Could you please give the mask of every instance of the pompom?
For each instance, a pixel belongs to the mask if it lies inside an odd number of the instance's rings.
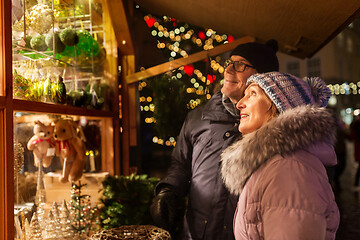
[[[273,39],[271,39],[267,41],[266,44],[268,46],[276,53],[278,50],[278,44],[277,40]]]
[[[330,90],[322,79],[318,77],[308,77],[305,79],[311,88],[311,92],[314,98],[316,104],[321,107],[326,107],[328,103],[328,101],[331,95],[331,91]]]

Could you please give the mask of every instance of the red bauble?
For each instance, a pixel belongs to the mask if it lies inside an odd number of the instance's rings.
[[[214,75],[212,75],[208,74],[207,76],[207,80],[211,81],[209,82],[212,83],[216,80],[216,76]]]
[[[156,21],[157,20],[153,17],[150,17],[145,20],[149,28],[153,27],[153,26]]]
[[[193,65],[185,65],[184,68],[184,72],[189,76],[191,76],[193,74],[194,70],[194,69]]]
[[[205,40],[206,37],[204,32],[202,31],[201,30],[198,34],[198,36],[201,40]]]
[[[234,37],[232,35],[228,35],[227,40],[229,41],[227,42],[231,42],[234,41]]]

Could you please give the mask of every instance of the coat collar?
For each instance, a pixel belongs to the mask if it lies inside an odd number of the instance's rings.
[[[239,122],[240,116],[240,114],[236,117],[230,114],[226,109],[223,104],[222,97],[223,99],[223,95],[220,90],[219,92],[218,90],[212,97],[207,104],[204,105],[204,109],[202,115],[202,120],[218,121],[229,122],[233,123],[234,122]]]
[[[221,154],[222,167],[221,172],[225,184],[232,193],[239,194],[248,179],[255,170],[272,157],[278,154],[283,155],[293,152],[297,150],[311,148],[317,142],[325,142],[333,144],[335,140],[336,128],[335,120],[331,113],[324,108],[307,105],[294,108],[286,111],[270,121],[256,131],[246,135],[240,140],[229,147]]]

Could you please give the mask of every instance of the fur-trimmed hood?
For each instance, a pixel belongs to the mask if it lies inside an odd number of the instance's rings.
[[[334,117],[327,109],[308,105],[305,105],[288,110],[282,113],[257,130],[244,136],[243,138],[226,149],[221,155],[222,167],[221,171],[223,180],[226,186],[232,193],[239,194],[243,188],[247,180],[255,170],[259,168],[262,164],[277,154],[283,155],[301,149],[307,149],[317,142],[325,142],[330,144],[334,143],[336,136],[336,125]],[[326,166],[326,159],[320,159]]]

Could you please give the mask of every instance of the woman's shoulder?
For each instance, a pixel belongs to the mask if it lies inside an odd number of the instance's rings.
[[[328,185],[327,177],[325,168],[317,158],[309,152],[300,150],[292,154],[282,156],[280,155],[276,155],[270,159],[258,169],[248,181],[249,189],[258,189],[256,195],[262,196],[269,200],[272,199],[276,202],[279,201],[283,201],[283,205],[292,198],[293,201],[301,202],[309,196],[328,194],[330,189],[330,185]],[[314,165],[308,163],[319,161],[319,163]]]

